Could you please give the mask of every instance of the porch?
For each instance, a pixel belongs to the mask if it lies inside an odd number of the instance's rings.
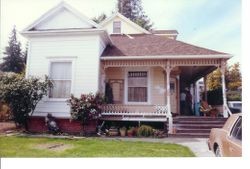
[[[225,94],[225,77],[224,79],[226,61],[227,59],[219,57],[217,58],[204,58],[194,58],[186,59],[182,58],[174,59],[128,59],[110,59],[102,58],[100,89],[104,94],[105,92],[106,84],[109,83],[113,96],[113,104],[110,104],[104,107],[102,113],[102,120],[125,121],[140,121],[163,122],[168,123],[169,133],[173,133],[173,115],[182,115],[180,108],[180,90],[187,86],[194,86],[197,80],[205,76],[217,68],[220,68],[222,73],[223,91],[223,99],[224,103],[223,108],[223,117],[228,117],[228,113]],[[196,102],[200,100],[192,100]],[[133,79],[138,78],[138,81]],[[194,89],[193,94],[196,92]]]

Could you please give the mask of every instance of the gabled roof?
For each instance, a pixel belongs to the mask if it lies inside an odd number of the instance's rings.
[[[115,13],[106,19],[102,22],[99,24],[102,26],[106,25],[109,21],[113,20],[115,17],[119,17],[120,18],[124,21],[126,22],[134,28],[141,31],[142,32],[146,34],[151,34],[150,32],[136,24],[136,23],[133,22],[129,19],[118,12]]]
[[[229,57],[231,55],[221,52],[220,52],[213,50],[204,48],[189,44],[176,40],[170,39],[166,37],[162,36],[158,36],[153,34],[141,34],[133,35],[135,34],[131,35],[112,35],[110,36],[113,43],[113,45],[111,46],[107,46],[105,50],[102,55],[103,58],[108,57],[118,57],[129,56],[133,57],[142,56],[183,56],[188,58],[188,56],[193,55],[201,56],[201,55],[205,56],[210,55],[227,56]]]
[[[176,30],[151,30],[153,31],[149,31],[153,34],[173,34],[177,35],[178,33],[178,31]]]
[[[71,12],[72,14],[84,22],[89,24],[93,26],[92,27],[96,28],[100,28],[100,26],[98,24],[91,20],[87,17],[82,14],[72,7],[63,1],[48,11],[43,15],[28,26],[23,30],[23,32],[32,30],[34,28],[41,23],[47,20],[59,11],[64,8]]]

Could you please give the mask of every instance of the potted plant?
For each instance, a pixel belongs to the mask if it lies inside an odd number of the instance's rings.
[[[135,129],[134,127],[129,127],[129,129],[127,130],[127,134],[130,138],[131,137],[134,135]]]
[[[109,130],[108,131],[108,135],[111,136],[118,136],[118,132],[119,133],[117,128],[115,126],[111,126]]]
[[[122,127],[121,129],[120,127],[120,134],[122,137],[126,136],[126,127]]]

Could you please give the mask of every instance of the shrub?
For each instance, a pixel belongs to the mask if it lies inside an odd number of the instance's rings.
[[[140,136],[148,137],[153,135],[153,128],[150,126],[146,125],[142,125],[138,128],[137,133],[137,135]]]
[[[5,104],[0,101],[0,121],[6,121],[11,120],[10,107],[9,109],[8,105]]]
[[[221,105],[223,104],[222,89],[223,88],[219,88],[217,89],[208,91],[207,94],[208,104],[213,105]]]
[[[11,115],[16,124],[16,125],[27,128],[27,120],[28,118],[34,111],[38,102],[42,99],[44,95],[47,95],[49,89],[53,86],[51,81],[46,76],[44,81],[39,78],[33,77],[26,79],[22,76],[18,74],[12,73],[5,73],[0,76],[0,100],[4,103],[5,103],[10,106]]]
[[[223,103],[222,88],[218,88],[218,89],[208,91],[207,94],[208,104],[213,105],[222,105]],[[226,94],[227,100],[230,101],[241,101],[242,97],[241,99],[241,91],[227,91]],[[203,92],[203,96],[204,98],[204,94]]]
[[[241,101],[242,99],[242,95],[241,91],[228,91],[227,94],[227,100],[230,101]]]
[[[97,94],[95,95],[91,93],[89,94],[82,94],[80,98],[78,98],[73,95],[71,95],[71,97],[68,101],[69,104],[71,109],[71,112],[70,112],[72,119],[76,120],[80,120],[82,123],[83,124],[88,122],[89,120],[96,119],[100,116],[101,110],[101,106],[104,102],[104,98],[101,94]]]

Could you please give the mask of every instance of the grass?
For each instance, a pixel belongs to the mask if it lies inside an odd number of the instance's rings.
[[[73,139],[75,140],[67,139],[41,138],[13,137],[0,137],[0,157],[194,157],[195,155],[186,147],[180,145],[174,144],[159,143],[141,142],[113,140],[107,140],[99,138],[95,138]],[[63,144],[69,147],[67,149],[58,151],[46,148],[38,148],[42,146],[47,144]]]

